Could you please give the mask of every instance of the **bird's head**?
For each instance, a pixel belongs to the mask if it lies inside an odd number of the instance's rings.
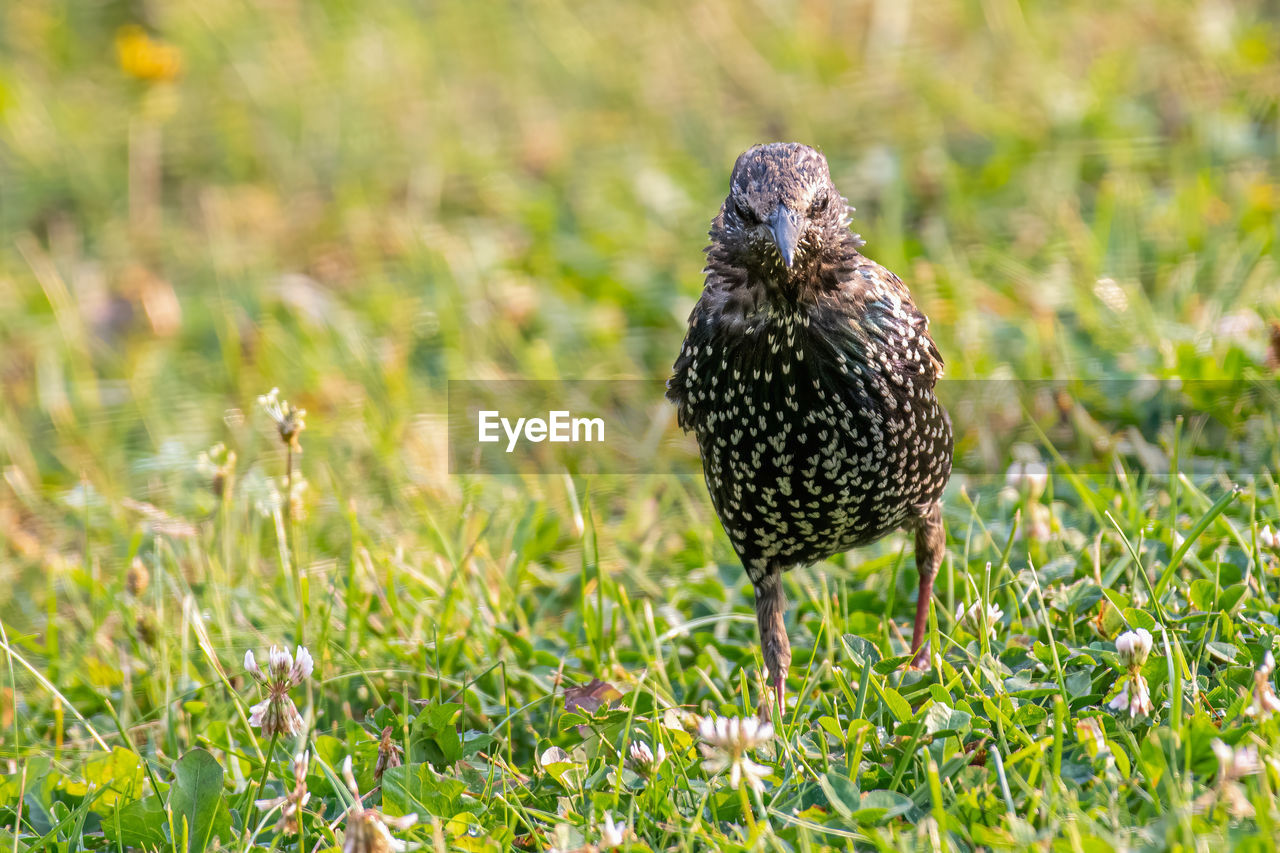
[[[712,237],[729,257],[749,268],[758,269],[781,281],[794,278],[813,266],[825,249],[857,237],[848,233],[849,208],[832,181],[827,161],[819,151],[799,143],[776,143],[751,147],[738,158],[730,179],[730,192],[713,226]]]

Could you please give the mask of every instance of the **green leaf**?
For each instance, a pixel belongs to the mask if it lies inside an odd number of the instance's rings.
[[[1214,641],[1206,643],[1206,648],[1211,655],[1220,660],[1229,663],[1233,662],[1239,657],[1239,650],[1234,644]]]
[[[469,757],[480,751],[484,750],[497,741],[495,738],[487,733],[474,730],[469,730],[463,735],[462,744],[462,752],[465,757]]]
[[[188,841],[188,853],[206,850],[213,838],[220,837],[225,841],[231,841],[230,815],[223,797],[223,769],[214,757],[204,749],[189,750],[174,766],[175,782],[170,790],[168,806],[172,814],[175,837],[181,839],[185,821]]]
[[[387,814],[397,816],[413,813],[427,813],[441,817],[451,817],[464,809],[460,796],[466,789],[465,783],[459,780],[438,775],[425,763],[396,766],[387,770],[382,779],[383,803]]]
[[[1156,627],[1156,622],[1154,618],[1144,610],[1129,607],[1124,609],[1124,616],[1131,629],[1143,628],[1149,631],[1154,631]]]
[[[1189,600],[1194,607],[1199,610],[1209,612],[1214,610],[1218,587],[1214,581],[1204,578],[1197,578],[1190,585],[1188,595]]]
[[[898,722],[909,722],[913,717],[911,706],[903,696],[894,688],[886,687],[883,692],[885,703],[890,712]]]
[[[113,806],[122,798],[135,800],[142,790],[143,770],[140,757],[133,751],[117,746],[108,754],[97,754],[86,762],[83,773],[83,780],[69,781],[63,786],[66,793],[76,796],[84,796],[101,789],[106,789],[96,800],[94,810],[101,813]]]
[[[898,792],[886,790],[873,790],[862,795],[860,807],[853,817],[861,823],[866,824],[876,823],[906,814],[914,808],[914,803],[910,798]]]
[[[1219,610],[1229,613],[1234,610],[1241,600],[1250,593],[1246,584],[1240,583],[1234,584],[1223,589],[1219,598]]]
[[[567,789],[572,791],[585,775],[583,766],[574,761],[570,755],[560,747],[552,746],[541,753],[537,761],[545,772]]]
[[[463,707],[459,703],[448,703],[437,705],[429,705],[420,712],[410,728],[408,756],[410,763],[428,762],[439,768],[449,767],[463,757],[462,743],[454,722]]]
[[[1084,671],[1076,671],[1066,675],[1065,679],[1065,683],[1068,693],[1072,698],[1076,698],[1088,695],[1092,688],[1092,683],[1089,673]]]
[[[970,726],[971,715],[942,704],[934,704],[927,711],[924,718],[924,724],[927,731],[936,736],[960,736],[967,732]]]
[[[117,808],[114,813],[105,817],[102,824],[105,836],[119,847],[149,850],[162,849],[168,846],[169,841],[166,830],[169,820],[159,796],[150,796],[144,799],[132,801]]]
[[[819,784],[830,805],[839,815],[847,820],[852,819],[854,814],[861,808],[861,796],[857,785],[843,773],[829,772],[819,777]]]
[[[1015,711],[1013,716],[1013,720],[1016,724],[1025,728],[1031,728],[1037,726],[1048,717],[1048,711],[1041,706],[1032,704],[1024,704]]]
[[[888,675],[898,670],[912,659],[913,655],[903,655],[885,659],[875,664],[873,668],[876,673],[882,675]]]
[[[833,737],[839,740],[844,740],[844,733],[841,729],[838,721],[829,715],[823,715],[816,720],[818,726]]]
[[[848,654],[855,665],[861,667],[869,663],[873,665],[881,661],[881,656],[879,651],[871,642],[864,638],[856,635],[845,633],[842,638]]]

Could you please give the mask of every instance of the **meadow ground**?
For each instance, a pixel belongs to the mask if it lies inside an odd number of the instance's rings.
[[[980,2],[525,4],[211,0],[154,4],[27,1],[0,6],[0,755],[0,846],[4,849],[376,849],[381,830],[425,849],[1027,849],[1274,849],[1280,750],[1268,658],[1280,629],[1277,361],[1280,357],[1276,217],[1280,202],[1280,33],[1272,2]],[[750,589],[712,512],[699,474],[461,476],[448,472],[444,431],[448,378],[664,378],[700,284],[700,248],[738,151],[776,137],[821,145],[873,257],[909,281],[956,380],[1059,381],[1040,429],[1011,449],[1005,420],[960,433],[960,467],[945,500],[950,539],[933,606],[933,670],[902,671],[915,579],[905,537],[790,575],[793,703],[759,747],[717,753],[699,730],[700,718],[752,716],[762,691]],[[304,716],[301,736],[265,737],[253,710],[268,694],[244,669],[246,650],[265,666],[270,646],[306,647],[315,665],[288,695]],[[292,453],[256,398],[274,388],[308,414]],[[298,802],[290,756],[308,752],[297,835],[277,821]],[[1153,637],[1146,658],[1116,640],[1140,627]],[[1099,380],[1154,379],[1167,397]],[[367,811],[357,810],[342,768],[348,758]]]

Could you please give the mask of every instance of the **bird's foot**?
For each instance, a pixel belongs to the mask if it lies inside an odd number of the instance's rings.
[[[924,642],[919,648],[906,668],[911,671],[927,671],[931,668],[930,653],[930,646],[928,642]]]
[[[776,718],[777,724],[781,725],[785,708],[785,681],[781,678],[770,678],[758,705],[757,714],[760,721],[773,723]]]

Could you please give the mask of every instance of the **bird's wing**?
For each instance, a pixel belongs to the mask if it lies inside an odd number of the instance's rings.
[[[839,365],[841,358],[895,385],[923,386],[931,390],[943,373],[944,361],[929,332],[929,319],[916,307],[907,288],[898,276],[868,259],[859,258],[857,263],[845,276],[839,287],[826,296],[828,310],[820,312],[824,326],[819,337],[829,340],[833,348],[832,361]]]
[[[667,382],[666,398],[677,405],[678,424],[685,430],[693,429],[698,421],[698,408],[706,409],[706,384],[702,381],[715,366],[711,360],[714,344],[717,349],[727,339],[733,340],[743,331],[747,318],[754,314],[764,296],[761,287],[748,285],[745,273],[739,276],[733,271],[709,271],[702,294],[690,314],[685,341],[673,367],[673,374]]]

